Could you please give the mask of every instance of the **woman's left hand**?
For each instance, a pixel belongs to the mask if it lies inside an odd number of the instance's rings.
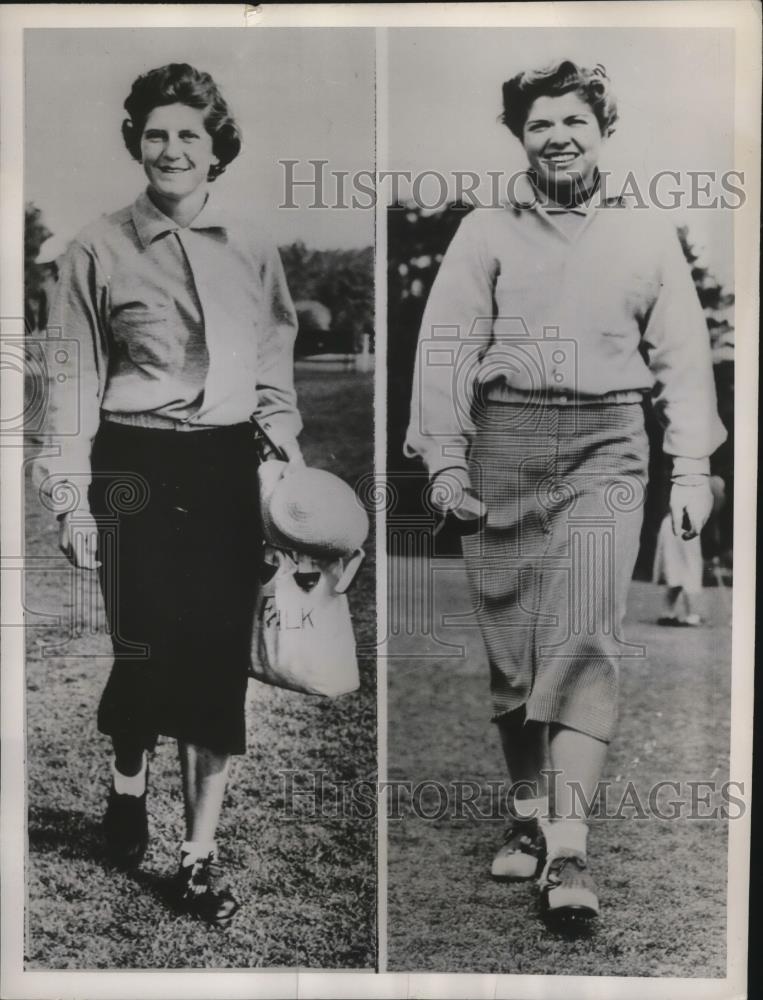
[[[713,505],[713,498],[708,476],[700,475],[675,476],[671,489],[670,508],[673,531],[675,535],[688,541],[700,534],[710,515]]]

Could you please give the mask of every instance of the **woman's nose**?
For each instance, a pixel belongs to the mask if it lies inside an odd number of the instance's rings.
[[[561,124],[554,125],[550,131],[548,138],[549,144],[555,146],[566,146],[570,138],[570,131],[564,124],[560,123]]]
[[[175,137],[170,136],[165,144],[164,153],[164,157],[171,159],[177,159],[181,154],[179,139]]]

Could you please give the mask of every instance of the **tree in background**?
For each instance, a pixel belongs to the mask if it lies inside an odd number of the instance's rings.
[[[445,252],[461,221],[471,209],[469,205],[453,204],[439,212],[425,213],[419,208],[396,204],[388,211],[387,314],[387,405],[388,409],[387,466],[397,497],[395,512],[404,515],[421,513],[421,497],[428,482],[420,462],[404,459],[402,449],[408,423],[413,371],[419,330],[427,298]],[[438,552],[449,553],[460,551],[459,542],[440,533],[437,539]]]
[[[295,301],[318,302],[327,308],[331,316],[330,336],[323,338],[324,348],[333,352],[354,353],[360,350],[361,334],[373,332],[374,285],[373,278],[373,248],[338,250],[311,250],[301,240],[280,249],[290,292]],[[310,331],[305,328],[298,339],[298,354],[311,353]]]
[[[46,276],[46,270],[36,262],[41,248],[52,234],[42,220],[42,211],[30,202],[25,205],[24,254],[24,283],[25,325],[27,330],[41,329],[47,324],[47,298],[44,287]]]

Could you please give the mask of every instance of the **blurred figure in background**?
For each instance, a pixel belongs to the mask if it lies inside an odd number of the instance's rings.
[[[686,540],[679,534],[681,526],[675,527],[673,512],[668,512],[663,519],[658,535],[654,563],[653,582],[666,584],[664,613],[658,620],[658,625],[678,627],[695,627],[702,624],[701,609],[701,596],[703,587],[704,562],[700,535]],[[709,522],[705,530],[706,535],[713,539],[712,548],[716,553],[720,547],[718,515],[725,502],[725,486],[720,476],[712,476],[709,482],[713,497],[713,506]]]

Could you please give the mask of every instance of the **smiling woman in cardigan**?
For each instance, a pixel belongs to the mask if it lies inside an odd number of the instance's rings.
[[[599,914],[599,900],[587,861],[588,811],[616,725],[619,661],[639,653],[621,635],[626,596],[638,548],[648,461],[642,399],[649,393],[665,427],[665,450],[673,457],[672,522],[685,539],[699,534],[711,508],[708,457],[726,436],[717,414],[707,327],[675,230],[659,215],[602,198],[596,164],[618,117],[605,68],[586,69],[566,60],[542,70],[521,73],[503,84],[503,122],[524,147],[530,168],[513,183],[508,206],[477,209],[465,218],[446,253],[429,298],[421,331],[405,453],[422,456],[431,478],[433,499],[445,510],[463,506],[465,494],[478,493],[487,511],[483,529],[462,539],[473,602],[490,663],[492,718],[497,724],[513,790],[511,821],[491,868],[494,877],[507,880],[540,877],[542,911],[547,919],[587,920]]]

